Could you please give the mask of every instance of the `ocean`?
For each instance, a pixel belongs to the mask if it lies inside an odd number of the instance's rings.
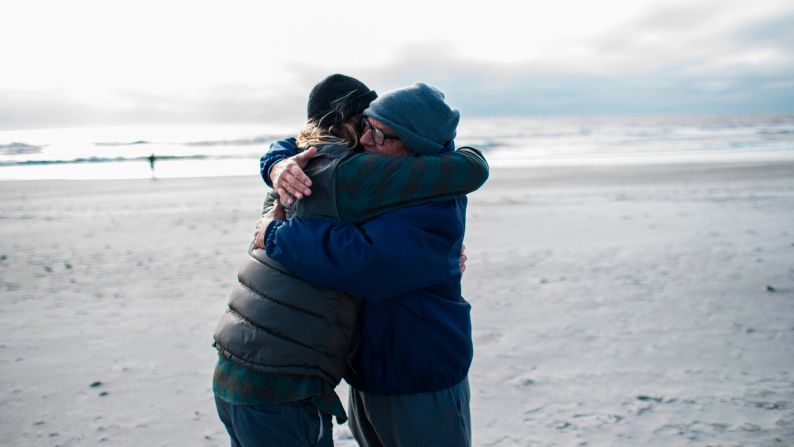
[[[492,167],[556,166],[567,165],[626,165],[639,164],[794,160],[794,115],[763,115],[640,116],[472,118],[461,121],[456,142],[458,146],[467,145],[482,149]],[[258,175],[258,160],[272,141],[295,134],[299,125],[292,129],[282,126],[130,126],[0,131],[0,180],[57,179],[113,179],[158,177],[162,178],[249,175]],[[156,156],[154,173],[150,168],[148,157]]]

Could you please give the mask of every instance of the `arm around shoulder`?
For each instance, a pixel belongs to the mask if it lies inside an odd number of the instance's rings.
[[[393,157],[368,154],[357,154],[340,163],[335,174],[336,197],[339,215],[343,221],[354,223],[362,221],[400,207],[461,197],[478,189],[484,184],[489,175],[489,166],[481,152],[472,147],[463,147],[455,151],[433,156]]]

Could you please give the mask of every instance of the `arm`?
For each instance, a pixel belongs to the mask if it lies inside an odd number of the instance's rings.
[[[289,156],[297,151],[294,138],[273,143],[269,152],[260,159],[260,172],[267,184],[271,186],[276,191],[280,198],[286,205],[290,205],[294,202],[312,194],[311,188],[312,181],[303,171],[308,163],[317,153],[317,149],[312,147],[302,152]]]
[[[465,213],[465,199],[425,205],[396,210],[357,226],[329,220],[293,218],[287,221],[274,221],[268,225],[263,239],[268,256],[279,262],[295,275],[318,287],[340,290],[369,300],[378,301],[445,281],[460,275],[459,265]]]
[[[393,209],[433,201],[441,201],[465,195],[478,189],[488,179],[489,167],[481,152],[474,148],[463,147],[455,151],[436,156],[398,157],[389,157],[367,154],[358,154],[342,162],[337,169],[335,177],[337,204],[341,220],[345,222],[360,222]]]
[[[280,203],[277,199],[278,197],[271,191],[268,195],[260,221],[256,224],[256,229],[254,233],[254,240],[251,245],[251,249],[264,248],[265,233],[272,222],[277,222],[273,225],[282,225],[285,220],[286,222],[286,214]]]
[[[275,164],[283,160],[298,154],[295,137],[286,139],[279,140],[271,144],[269,149],[260,159],[260,173],[265,183],[272,188],[273,186],[270,176],[271,171]]]
[[[336,205],[339,217],[343,222],[357,223],[396,208],[432,201],[442,201],[461,196],[474,191],[484,184],[489,174],[489,167],[481,152],[472,147],[462,147],[455,151],[436,156],[404,157],[390,157],[361,153],[355,155],[340,163],[335,173]],[[272,145],[270,151],[262,157],[261,165],[263,177],[273,180],[277,167],[289,162],[284,159],[297,151],[292,140],[281,140]],[[291,192],[300,190],[289,187],[288,182],[302,182],[307,186],[311,186],[311,182],[301,170],[308,160],[301,160],[288,166],[292,172],[284,177],[284,187]],[[279,189],[280,195],[291,198]],[[277,186],[283,180],[276,180]],[[295,198],[301,198],[297,192]]]

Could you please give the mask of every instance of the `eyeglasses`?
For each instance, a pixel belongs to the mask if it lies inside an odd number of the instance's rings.
[[[400,140],[400,138],[396,136],[387,135],[383,133],[383,131],[373,126],[369,121],[367,117],[363,117],[362,120],[362,136],[368,128],[371,131],[374,143],[378,146],[383,146],[387,140]]]

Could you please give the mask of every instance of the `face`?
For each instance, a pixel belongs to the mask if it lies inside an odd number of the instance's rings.
[[[363,133],[360,139],[361,144],[367,153],[384,155],[389,156],[408,156],[412,155],[403,142],[399,140],[390,138],[386,138],[382,146],[376,144],[372,129],[365,125],[363,129]],[[387,137],[392,137],[396,135],[391,128],[385,124],[373,118],[366,118],[371,126],[381,131]]]

